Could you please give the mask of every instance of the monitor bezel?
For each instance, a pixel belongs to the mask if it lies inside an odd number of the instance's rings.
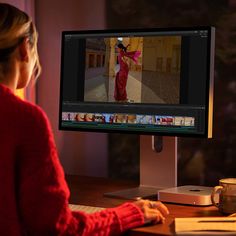
[[[207,138],[212,138],[213,122],[213,102],[214,80],[214,61],[215,39],[215,28],[212,26],[196,26],[194,27],[179,27],[157,28],[153,28],[143,29],[139,28],[135,29],[117,29],[95,30],[70,30],[62,31],[61,36],[61,57],[60,74],[59,109],[59,122],[58,126],[59,130],[66,131],[94,132],[101,133],[115,133],[134,134],[145,135],[168,136],[186,137]],[[126,33],[130,34],[135,33],[152,33],[174,31],[192,31],[195,30],[208,30],[207,55],[207,72],[206,70],[208,80],[206,86],[206,95],[205,122],[205,128],[204,133],[192,133],[166,132],[159,132],[137,131],[122,130],[102,129],[93,129],[77,127],[64,127],[60,124],[62,124],[62,96],[63,90],[62,86],[63,82],[63,68],[64,47],[65,35],[81,35],[81,36],[89,34],[96,36],[96,35],[101,36],[105,34],[119,34]]]

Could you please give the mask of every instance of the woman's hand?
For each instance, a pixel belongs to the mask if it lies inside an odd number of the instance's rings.
[[[165,219],[165,218],[169,213],[168,209],[164,204],[159,201],[140,200],[137,201],[133,203],[140,208],[143,213],[145,223],[150,223],[155,224],[161,222],[159,223],[164,223]]]

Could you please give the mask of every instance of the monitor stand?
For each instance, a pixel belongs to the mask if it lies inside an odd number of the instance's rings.
[[[137,188],[133,188],[104,194],[105,196],[119,198],[135,200],[149,198],[157,199],[164,202],[168,202],[182,204],[204,206],[212,205],[211,198],[211,193],[213,188],[209,187],[189,185],[177,187],[177,137],[164,137],[161,140],[159,137],[141,136],[140,139],[140,184]]]
[[[146,136],[142,135],[140,138],[140,184],[138,187],[129,189],[112,192],[108,193],[104,193],[104,196],[109,197],[128,199],[153,198],[157,198],[157,194],[158,190],[177,186],[177,137],[163,137],[163,139],[157,136]]]

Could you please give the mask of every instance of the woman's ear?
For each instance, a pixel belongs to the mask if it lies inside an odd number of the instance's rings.
[[[20,60],[23,62],[28,62],[29,60],[29,45],[28,40],[26,37],[19,46],[19,52]]]

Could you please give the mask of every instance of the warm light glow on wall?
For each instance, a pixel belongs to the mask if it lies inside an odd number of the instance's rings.
[[[24,99],[25,98],[24,93],[25,95],[25,90],[23,89],[18,89],[17,91],[16,89],[15,95],[21,97],[19,98]]]

